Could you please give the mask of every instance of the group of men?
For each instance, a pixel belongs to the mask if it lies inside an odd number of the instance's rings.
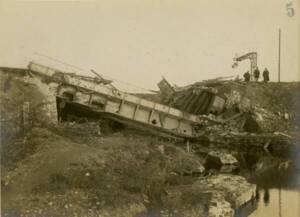
[[[263,72],[263,80],[266,84],[269,80],[269,72],[267,68],[265,68]],[[259,79],[260,75],[260,71],[259,71],[258,67],[256,67],[253,73],[254,79],[257,82]],[[250,80],[250,74],[248,70],[243,76],[244,76],[245,82],[249,82]]]

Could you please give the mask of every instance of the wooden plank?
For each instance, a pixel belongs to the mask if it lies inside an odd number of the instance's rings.
[[[141,105],[137,104],[134,111],[133,115],[132,119],[133,118],[134,121],[135,119],[135,118],[140,106]]]

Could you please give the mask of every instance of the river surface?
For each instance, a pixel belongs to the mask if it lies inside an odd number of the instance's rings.
[[[256,205],[254,204],[252,205],[257,207],[256,208],[249,216],[250,217],[300,217],[300,191],[296,190],[271,189],[265,189],[259,191],[259,195],[260,195]]]
[[[276,157],[266,158],[262,156],[258,156],[256,162],[249,165],[251,168],[261,166],[259,167],[264,168],[263,171],[259,171],[255,170],[248,171],[248,175],[246,175],[251,182],[257,185],[257,192],[256,199],[250,202],[243,207],[238,210],[236,210],[235,217],[300,217],[300,179],[299,158],[292,160],[299,166],[290,166],[290,169],[286,169],[284,172],[276,167],[276,168],[272,166],[272,162],[279,160]],[[287,159],[281,159],[283,162]],[[265,159],[262,162],[261,159]],[[246,173],[242,174],[245,176]]]

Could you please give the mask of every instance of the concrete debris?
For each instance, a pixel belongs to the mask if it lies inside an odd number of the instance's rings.
[[[256,193],[256,185],[248,183],[245,178],[238,176],[226,174],[221,174],[203,178],[202,178],[190,185],[189,186],[185,185],[173,187],[169,187],[167,190],[167,194],[162,202],[166,203],[171,210],[178,210],[178,214],[185,214],[181,216],[197,216],[218,217],[220,216],[233,217],[235,209],[253,200]]]
[[[236,158],[230,154],[221,152],[219,151],[211,151],[210,153],[209,151],[208,157],[217,159],[218,160],[220,164],[225,165],[229,165],[238,164],[238,162]]]
[[[211,217],[230,216],[234,216],[234,211],[231,206],[231,204],[227,201],[222,193],[216,192],[213,195],[212,193],[211,202],[209,206],[209,216],[207,217]]]
[[[220,172],[223,173],[231,173],[237,171],[238,167],[237,165],[223,165],[222,167],[221,165]]]
[[[165,146],[163,145],[159,145],[157,148],[161,154],[165,154]]]
[[[198,115],[214,115],[216,120],[217,119],[222,122],[227,122],[227,127],[232,128],[233,121],[240,126],[236,126],[234,131],[239,132],[248,132],[255,133],[281,131],[278,128],[284,129],[296,127],[295,122],[298,117],[295,115],[298,104],[291,104],[292,100],[291,99],[296,97],[288,91],[292,86],[296,92],[294,95],[297,95],[296,90],[297,89],[299,93],[299,86],[292,85],[270,83],[261,85],[256,83],[246,83],[234,80],[226,80],[214,79],[216,80],[198,82],[194,84],[183,87],[176,87],[176,92],[167,101],[165,97],[163,102],[187,112]],[[215,98],[219,97],[224,100],[223,102],[216,107],[216,109],[211,109],[207,105],[213,96]],[[294,108],[295,114],[288,112],[288,106],[292,106]],[[286,101],[286,105],[279,101],[281,100]]]
[[[211,169],[215,170],[220,170],[220,172],[225,173],[230,173],[238,169],[239,163],[237,159],[232,155],[231,154],[219,151],[210,151],[207,156],[206,159],[205,166],[207,170],[211,170]]]
[[[170,160],[170,173],[174,173],[180,175],[198,175],[204,173],[205,169],[205,168],[199,159],[195,158],[192,154],[188,153],[184,154],[182,154],[175,156],[173,156]]]
[[[205,188],[209,189],[213,189],[224,193],[225,197],[230,203],[234,209],[239,207],[250,201],[255,197],[256,193],[256,186],[257,185],[248,183],[246,179],[240,176],[238,176],[227,174],[221,174],[217,175],[214,175],[206,179],[202,179],[198,181],[193,184],[195,186],[206,186]]]

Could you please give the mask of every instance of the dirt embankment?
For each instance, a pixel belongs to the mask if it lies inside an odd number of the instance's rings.
[[[43,216],[37,214],[56,214],[63,213],[62,216],[80,216],[90,210],[92,217],[107,212],[107,216],[132,216],[146,211],[146,206],[160,206],[166,186],[189,183],[195,178],[181,176],[185,174],[189,175],[203,172],[202,164],[197,157],[165,141],[160,141],[149,136],[136,136],[130,133],[126,134],[118,133],[103,137],[87,132],[94,129],[95,124],[69,125],[59,126],[59,135],[54,131],[43,128],[34,128],[28,133],[24,142],[25,149],[32,149],[30,154],[9,168],[3,168],[2,179],[3,195],[5,199],[2,205],[4,211],[21,213],[30,216]],[[79,136],[70,132],[73,127],[80,127],[87,134]],[[18,146],[18,143],[12,143],[11,146]],[[129,214],[130,207],[136,207],[131,210]]]

